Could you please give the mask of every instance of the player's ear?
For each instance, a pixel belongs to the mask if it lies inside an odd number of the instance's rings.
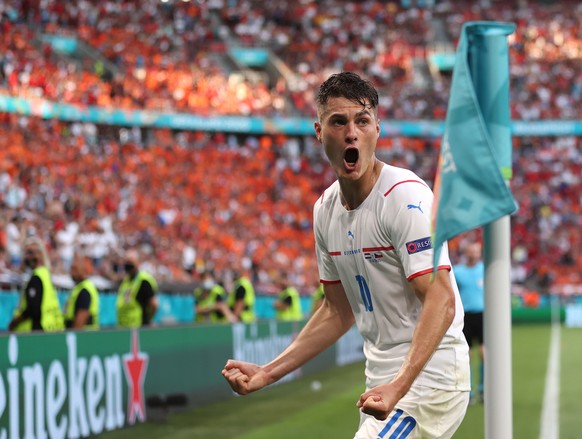
[[[316,137],[319,143],[322,143],[321,132],[321,127],[320,123],[316,121],[314,124],[315,132]]]

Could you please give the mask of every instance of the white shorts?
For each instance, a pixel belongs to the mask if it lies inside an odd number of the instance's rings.
[[[398,403],[386,420],[380,421],[373,417],[360,412],[360,427],[353,439],[450,439],[460,425],[465,415],[470,399],[470,393],[466,391],[449,391],[421,386],[413,386],[408,392]]]

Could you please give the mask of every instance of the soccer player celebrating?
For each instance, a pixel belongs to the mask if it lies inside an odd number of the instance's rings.
[[[321,85],[317,97],[318,120],[315,124],[315,132],[338,178],[323,194],[314,205],[314,230],[319,272],[325,295],[325,300],[295,340],[275,359],[263,366],[229,359],[221,372],[235,392],[247,394],[269,385],[300,366],[336,342],[355,322],[364,339],[364,352],[366,359],[366,390],[356,403],[361,412],[359,428],[353,439],[375,439],[379,437],[418,438],[450,438],[461,423],[469,402],[469,350],[463,334],[463,310],[445,244],[433,279],[433,251],[430,235],[430,215],[434,195],[427,184],[411,171],[388,165],[376,158],[375,151],[381,127],[377,115],[378,94],[370,82],[353,73],[343,72],[330,77]]]

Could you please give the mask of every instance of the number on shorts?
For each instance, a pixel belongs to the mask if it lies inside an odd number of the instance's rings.
[[[416,425],[416,420],[410,416],[406,416],[406,417],[400,420],[399,419],[403,412],[401,409],[397,409],[392,417],[388,421],[386,425],[378,435],[378,439],[383,439],[389,431],[399,420],[399,424],[393,432],[387,439],[403,439],[407,438]]]
[[[373,308],[370,290],[364,277],[360,275],[355,276],[358,283],[360,292],[365,308],[366,312],[372,312]]]

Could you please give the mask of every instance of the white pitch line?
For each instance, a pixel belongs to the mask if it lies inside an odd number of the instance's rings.
[[[540,433],[539,439],[559,439],[559,404],[560,382],[560,330],[561,326],[559,314],[559,302],[555,298],[552,302],[552,324],[550,346],[547,370],[546,374]]]

